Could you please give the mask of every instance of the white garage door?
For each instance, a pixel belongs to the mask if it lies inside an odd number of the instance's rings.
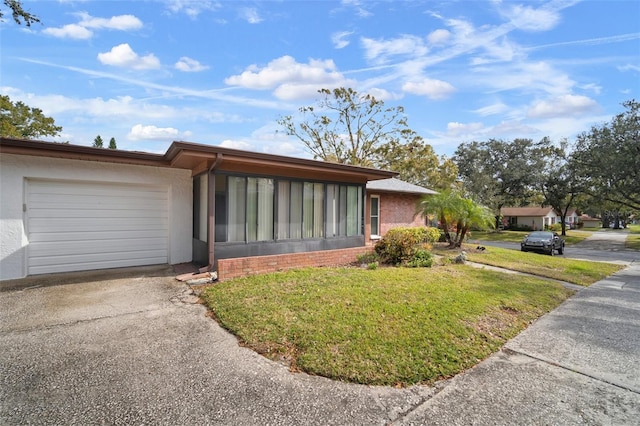
[[[36,274],[168,263],[168,190],[166,186],[153,186],[71,181],[28,180],[26,190],[26,226],[29,240],[27,264],[28,274]]]

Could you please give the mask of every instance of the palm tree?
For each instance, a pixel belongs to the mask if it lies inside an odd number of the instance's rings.
[[[418,204],[417,209],[417,214],[421,214],[425,216],[434,216],[438,219],[440,228],[444,233],[446,241],[452,246],[454,245],[450,233],[450,227],[456,222],[458,214],[457,213],[460,196],[452,191],[446,190],[434,195],[427,195],[422,198]]]
[[[470,228],[478,228],[483,230],[495,227],[495,219],[492,212],[486,207],[476,203],[470,199],[461,199],[460,208],[458,211],[459,215],[456,234],[455,247],[460,247],[464,239]]]
[[[459,194],[452,191],[444,191],[434,195],[429,195],[422,198],[418,205],[417,212],[421,213],[425,216],[433,215],[439,219],[439,227],[444,232],[445,238],[451,247],[460,247],[470,228],[474,227],[482,229],[487,229],[494,226],[494,217],[490,210],[486,207],[476,203],[473,200],[461,197]],[[456,236],[452,238],[452,228],[455,224]]]

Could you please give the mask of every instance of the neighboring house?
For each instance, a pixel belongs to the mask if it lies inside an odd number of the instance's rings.
[[[371,232],[365,237],[374,242],[384,236],[389,229],[401,226],[425,226],[426,218],[421,214],[416,214],[417,204],[424,195],[438,194],[435,191],[394,178],[368,182],[366,187],[369,210],[368,218],[370,225],[367,229]]]
[[[56,143],[0,138],[0,236],[0,281],[28,275],[157,264],[176,264],[190,262],[217,271],[220,279],[296,266],[345,263],[369,249],[365,236],[369,215],[365,196],[367,182],[394,177],[398,173],[347,165],[236,150],[184,142],[173,142],[165,154],[123,151]]]
[[[601,227],[601,220],[598,218],[591,217],[585,214],[584,214],[579,217],[579,222],[583,223],[583,227],[586,228],[597,228]]]
[[[562,217],[551,207],[503,207],[500,212],[503,219],[503,227],[513,229],[523,227],[534,230],[542,230],[549,226],[560,222]],[[578,217],[575,209],[569,209],[566,218],[566,223],[568,227],[573,228],[577,227]]]

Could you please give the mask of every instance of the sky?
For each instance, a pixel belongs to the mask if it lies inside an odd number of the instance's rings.
[[[58,137],[41,139],[90,146],[98,134],[106,143],[114,136],[119,149],[164,153],[172,141],[180,140],[274,154],[311,158],[301,141],[286,135],[277,120],[288,115],[298,118],[300,107],[317,105],[321,88],[349,87],[382,100],[386,107],[403,107],[410,127],[440,154],[451,158],[459,144],[474,141],[526,139],[575,140],[576,136],[624,111],[623,102],[640,98],[640,0],[491,1],[363,1],[276,1],[140,0],[134,1],[22,0],[24,8],[42,20],[30,27],[15,24],[3,4],[4,20],[0,25],[0,94],[40,109],[64,129]]]

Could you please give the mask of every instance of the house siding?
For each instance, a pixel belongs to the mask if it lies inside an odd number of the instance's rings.
[[[250,275],[267,273],[305,267],[332,266],[349,264],[357,260],[358,255],[373,252],[373,246],[367,246],[343,249],[284,254],[280,255],[257,256],[226,259],[219,259],[217,271],[219,281]]]
[[[370,196],[375,195],[380,197],[380,236],[384,236],[390,229],[397,227],[417,227],[425,225],[425,218],[421,215],[415,215],[416,207],[421,197],[420,195],[410,194],[377,193],[371,192],[367,198],[367,207],[370,208]],[[370,212],[367,210],[367,221],[369,222],[367,238],[370,239]]]
[[[169,242],[169,263],[173,264],[191,261],[192,212],[192,183],[190,170],[123,164],[10,154],[2,153],[0,157],[0,191],[2,195],[2,202],[0,208],[0,233],[2,240],[0,247],[0,280],[20,278],[26,276],[27,266],[26,254],[29,246],[28,234],[24,223],[25,213],[23,209],[25,205],[26,183],[28,179],[52,179],[85,182],[103,182],[154,185],[163,185],[168,188]]]

